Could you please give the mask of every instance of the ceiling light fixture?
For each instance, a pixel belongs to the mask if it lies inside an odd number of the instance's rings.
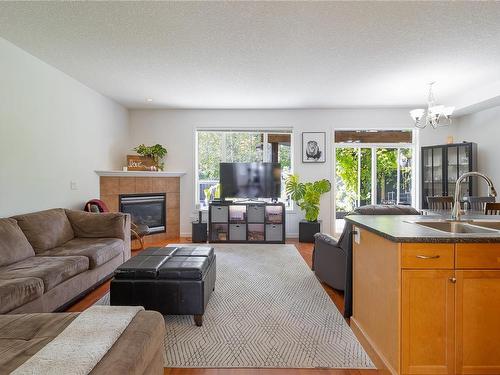
[[[456,107],[446,107],[442,105],[436,105],[434,95],[432,89],[435,82],[429,83],[428,105],[427,110],[423,109],[415,109],[410,111],[410,115],[414,121],[417,128],[424,128],[428,125],[431,125],[434,129],[441,125],[450,125],[452,121],[451,120],[451,116],[455,108]]]
[[[146,101],[150,103],[154,101],[153,100],[152,98],[146,98]]]

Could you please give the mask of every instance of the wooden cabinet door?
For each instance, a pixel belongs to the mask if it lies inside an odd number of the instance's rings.
[[[457,374],[500,374],[500,270],[491,271],[485,270],[462,270],[456,272],[457,281],[456,286],[456,364]]]
[[[402,331],[401,339],[402,355],[402,374],[444,374],[449,375],[454,374],[454,298],[455,282],[453,270],[402,270],[402,309],[401,313]]]

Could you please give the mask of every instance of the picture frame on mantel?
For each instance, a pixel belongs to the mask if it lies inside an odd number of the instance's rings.
[[[326,163],[326,132],[302,132],[302,163]]]
[[[127,170],[130,171],[149,171],[156,170],[155,167],[155,163],[153,159],[154,158],[138,155],[127,155]]]

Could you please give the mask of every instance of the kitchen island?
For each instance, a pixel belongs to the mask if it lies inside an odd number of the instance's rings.
[[[354,226],[353,243],[353,314],[351,318],[351,327],[370,354],[377,366],[392,374],[500,374],[500,218],[489,216],[469,216],[466,223],[457,223],[427,216],[388,216],[352,215],[345,218]]]

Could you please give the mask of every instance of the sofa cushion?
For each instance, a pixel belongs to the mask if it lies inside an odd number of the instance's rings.
[[[69,241],[63,245],[39,254],[37,256],[71,256],[75,255],[89,257],[90,269],[93,269],[109,261],[115,257],[123,253],[124,249],[124,241],[116,238],[76,238]]]
[[[61,245],[74,238],[73,229],[67,217],[64,209],[52,209],[28,214],[12,217],[17,220],[19,226],[22,230],[37,254]]]
[[[6,280],[0,280],[0,314],[4,314],[33,300],[43,295],[44,289],[43,281],[38,278],[30,277],[28,278],[21,278]]]
[[[349,215],[420,215],[420,212],[414,208],[410,206],[402,205],[367,205],[355,208]]]
[[[33,248],[20,228],[15,219],[5,218],[0,220],[0,267],[8,265],[35,255]]]
[[[126,214],[122,213],[94,213],[72,210],[65,210],[74,232],[75,237],[90,238],[119,238],[124,239],[130,235],[130,233],[126,233],[125,228],[126,218]]]
[[[0,280],[30,277],[36,277],[42,279],[44,286],[44,291],[46,292],[66,280],[89,269],[89,258],[82,256],[48,257],[35,256],[19,262],[0,268]]]

